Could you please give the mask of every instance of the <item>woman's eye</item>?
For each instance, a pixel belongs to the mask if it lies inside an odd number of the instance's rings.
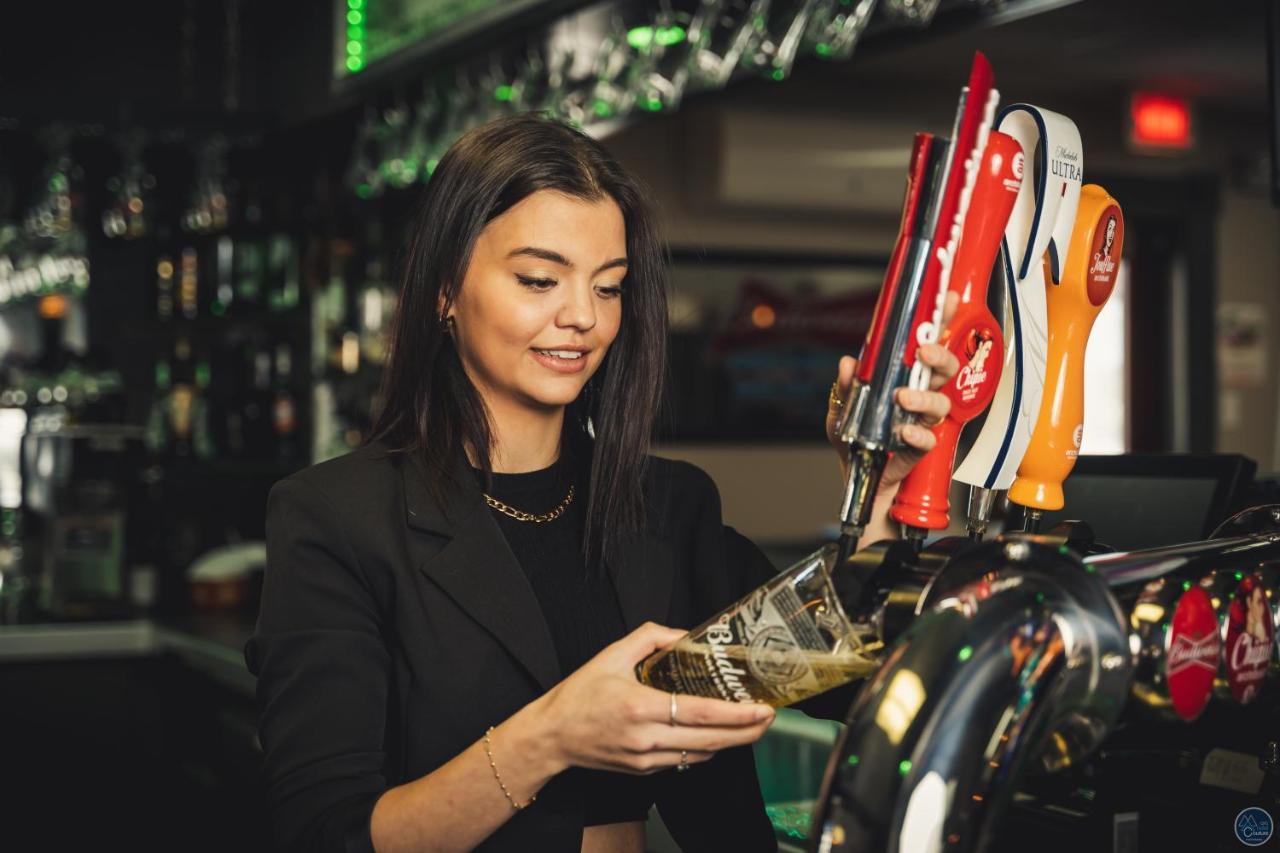
[[[609,286],[605,287],[598,287],[596,291],[607,298],[614,298],[620,296],[623,290],[621,286]]]
[[[521,284],[532,289],[546,289],[554,286],[557,282],[553,279],[531,277],[517,274],[516,277]]]

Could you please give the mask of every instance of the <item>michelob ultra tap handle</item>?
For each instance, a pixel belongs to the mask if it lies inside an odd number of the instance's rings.
[[[997,129],[1015,138],[1035,163],[1031,178],[1023,182],[1002,242],[1001,261],[1006,287],[1004,336],[1005,354],[1000,382],[985,422],[970,451],[955,471],[955,479],[980,489],[1003,490],[1010,486],[1030,439],[1042,398],[1047,342],[1045,264],[1040,261],[1057,236],[1066,242],[1078,203],[1083,165],[1082,145],[1076,124],[1063,115],[1027,104],[1006,106],[996,121]],[[1068,216],[1068,224],[1059,229],[1059,216]]]
[[[1083,186],[1073,234],[1062,270],[1060,283],[1047,285],[1049,333],[1045,390],[1034,433],[1009,492],[1010,500],[1036,510],[1058,510],[1064,506],[1062,484],[1074,466],[1082,439],[1084,418],[1084,366],[1086,347],[1093,323],[1114,289],[1124,238],[1123,214],[1117,201],[1098,185]]]
[[[960,304],[938,342],[955,354],[962,366],[956,377],[941,390],[952,401],[948,416],[933,429],[936,446],[913,467],[897,493],[890,516],[906,526],[933,530],[945,528],[949,520],[949,493],[957,443],[963,425],[981,413],[991,401],[1000,378],[1003,347],[1000,325],[987,306],[988,284],[997,252],[1022,182],[1025,158],[1019,142],[1004,133],[992,131],[986,143],[950,279],[949,290],[958,294]]]

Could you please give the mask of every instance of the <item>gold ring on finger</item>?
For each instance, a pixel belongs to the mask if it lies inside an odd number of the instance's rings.
[[[945,417],[931,417],[922,417],[920,421],[921,425],[929,429],[935,428],[941,424]]]
[[[838,391],[838,379],[832,383],[829,393],[829,405],[834,405],[839,409],[843,408],[844,403],[839,396]]]
[[[677,713],[677,696],[675,691],[670,692],[669,717],[669,724],[675,726],[677,723],[676,717]]]

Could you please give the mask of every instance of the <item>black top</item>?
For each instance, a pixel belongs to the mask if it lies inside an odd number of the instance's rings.
[[[273,487],[267,504],[267,565],[256,631],[245,646],[246,664],[256,677],[262,764],[278,849],[311,853],[371,853],[370,816],[382,793],[430,773],[482,738],[487,726],[497,725],[553,687],[562,677],[557,647],[533,588],[484,501],[464,458],[455,461],[447,488],[433,488],[437,476],[416,459],[390,453],[385,444],[376,443],[293,474]],[[643,482],[648,523],[644,531],[627,536],[603,561],[628,631],[649,620],[676,627],[695,626],[771,576],[774,568],[756,547],[721,521],[719,495],[708,475],[691,465],[650,456]],[[735,746],[679,774],[670,769],[650,776],[657,810],[684,853],[760,853],[777,849],[758,784],[751,748]],[[584,794],[568,774],[559,774],[523,809],[477,846],[482,853],[579,850],[584,823]],[[797,706],[837,720],[842,717],[854,693],[837,689]]]
[[[491,512],[535,593],[553,639],[562,677],[573,673],[604,647],[628,633],[612,582],[598,565],[586,568],[582,551],[585,509],[588,503],[589,467],[566,457],[546,469],[518,474],[493,473],[487,494],[514,509],[540,515],[551,511],[563,502],[571,485],[575,496],[561,515],[548,522],[521,521],[491,506]],[[645,820],[654,798],[649,777],[574,767],[565,774],[584,799],[584,826]],[[473,468],[483,489],[483,472]]]

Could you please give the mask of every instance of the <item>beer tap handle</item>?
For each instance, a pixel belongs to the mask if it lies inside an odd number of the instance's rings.
[[[988,283],[997,252],[1021,184],[1025,158],[1019,142],[1007,135],[994,130],[989,136],[971,196],[970,208],[952,269],[949,287],[959,298],[958,310],[938,342],[955,354],[962,366],[954,379],[941,390],[952,401],[948,416],[933,429],[936,446],[913,467],[899,490],[890,514],[915,538],[923,538],[924,531],[946,528],[949,520],[949,492],[959,436],[965,424],[983,412],[994,395],[999,382],[1003,355],[1003,338],[1000,327],[987,306]]]
[[[1001,378],[985,422],[969,452],[956,469],[955,478],[980,491],[970,497],[971,509],[989,514],[969,517],[971,531],[986,528],[994,497],[984,493],[1008,489],[1032,435],[1043,391],[1047,339],[1045,283],[1046,266],[1040,261],[1059,232],[1058,217],[1066,215],[1073,224],[1081,186],[1083,158],[1079,132],[1074,123],[1065,116],[1027,104],[1015,104],[1003,109],[995,127],[1015,138],[1036,160],[1031,180],[1024,181],[1014,206],[1001,248],[1002,277],[1009,291],[1005,299],[1005,356]],[[1049,275],[1057,270],[1057,261],[1050,260]]]
[[[1074,466],[1082,439],[1084,424],[1084,365],[1086,348],[1092,325],[1113,291],[1123,246],[1124,228],[1122,208],[1102,187],[1090,184],[1082,189],[1078,215],[1059,284],[1047,284],[1048,336],[1045,389],[1035,429],[1009,493],[1010,500],[1028,508],[1028,518],[1038,518],[1043,512],[1061,509],[1064,504],[1062,484]],[[1046,269],[1052,262],[1046,256]]]
[[[895,391],[904,384],[917,389],[929,387],[929,371],[916,357],[919,345],[937,340],[951,263],[970,203],[973,186],[998,98],[990,65],[981,53],[976,53],[967,85],[961,92],[950,142],[919,133],[914,147],[901,228],[857,372],[856,382],[839,434],[850,447],[849,473],[840,508],[841,531],[839,550],[842,563],[866,526],[883,469],[891,453],[901,447],[900,429],[913,418],[895,405]]]

